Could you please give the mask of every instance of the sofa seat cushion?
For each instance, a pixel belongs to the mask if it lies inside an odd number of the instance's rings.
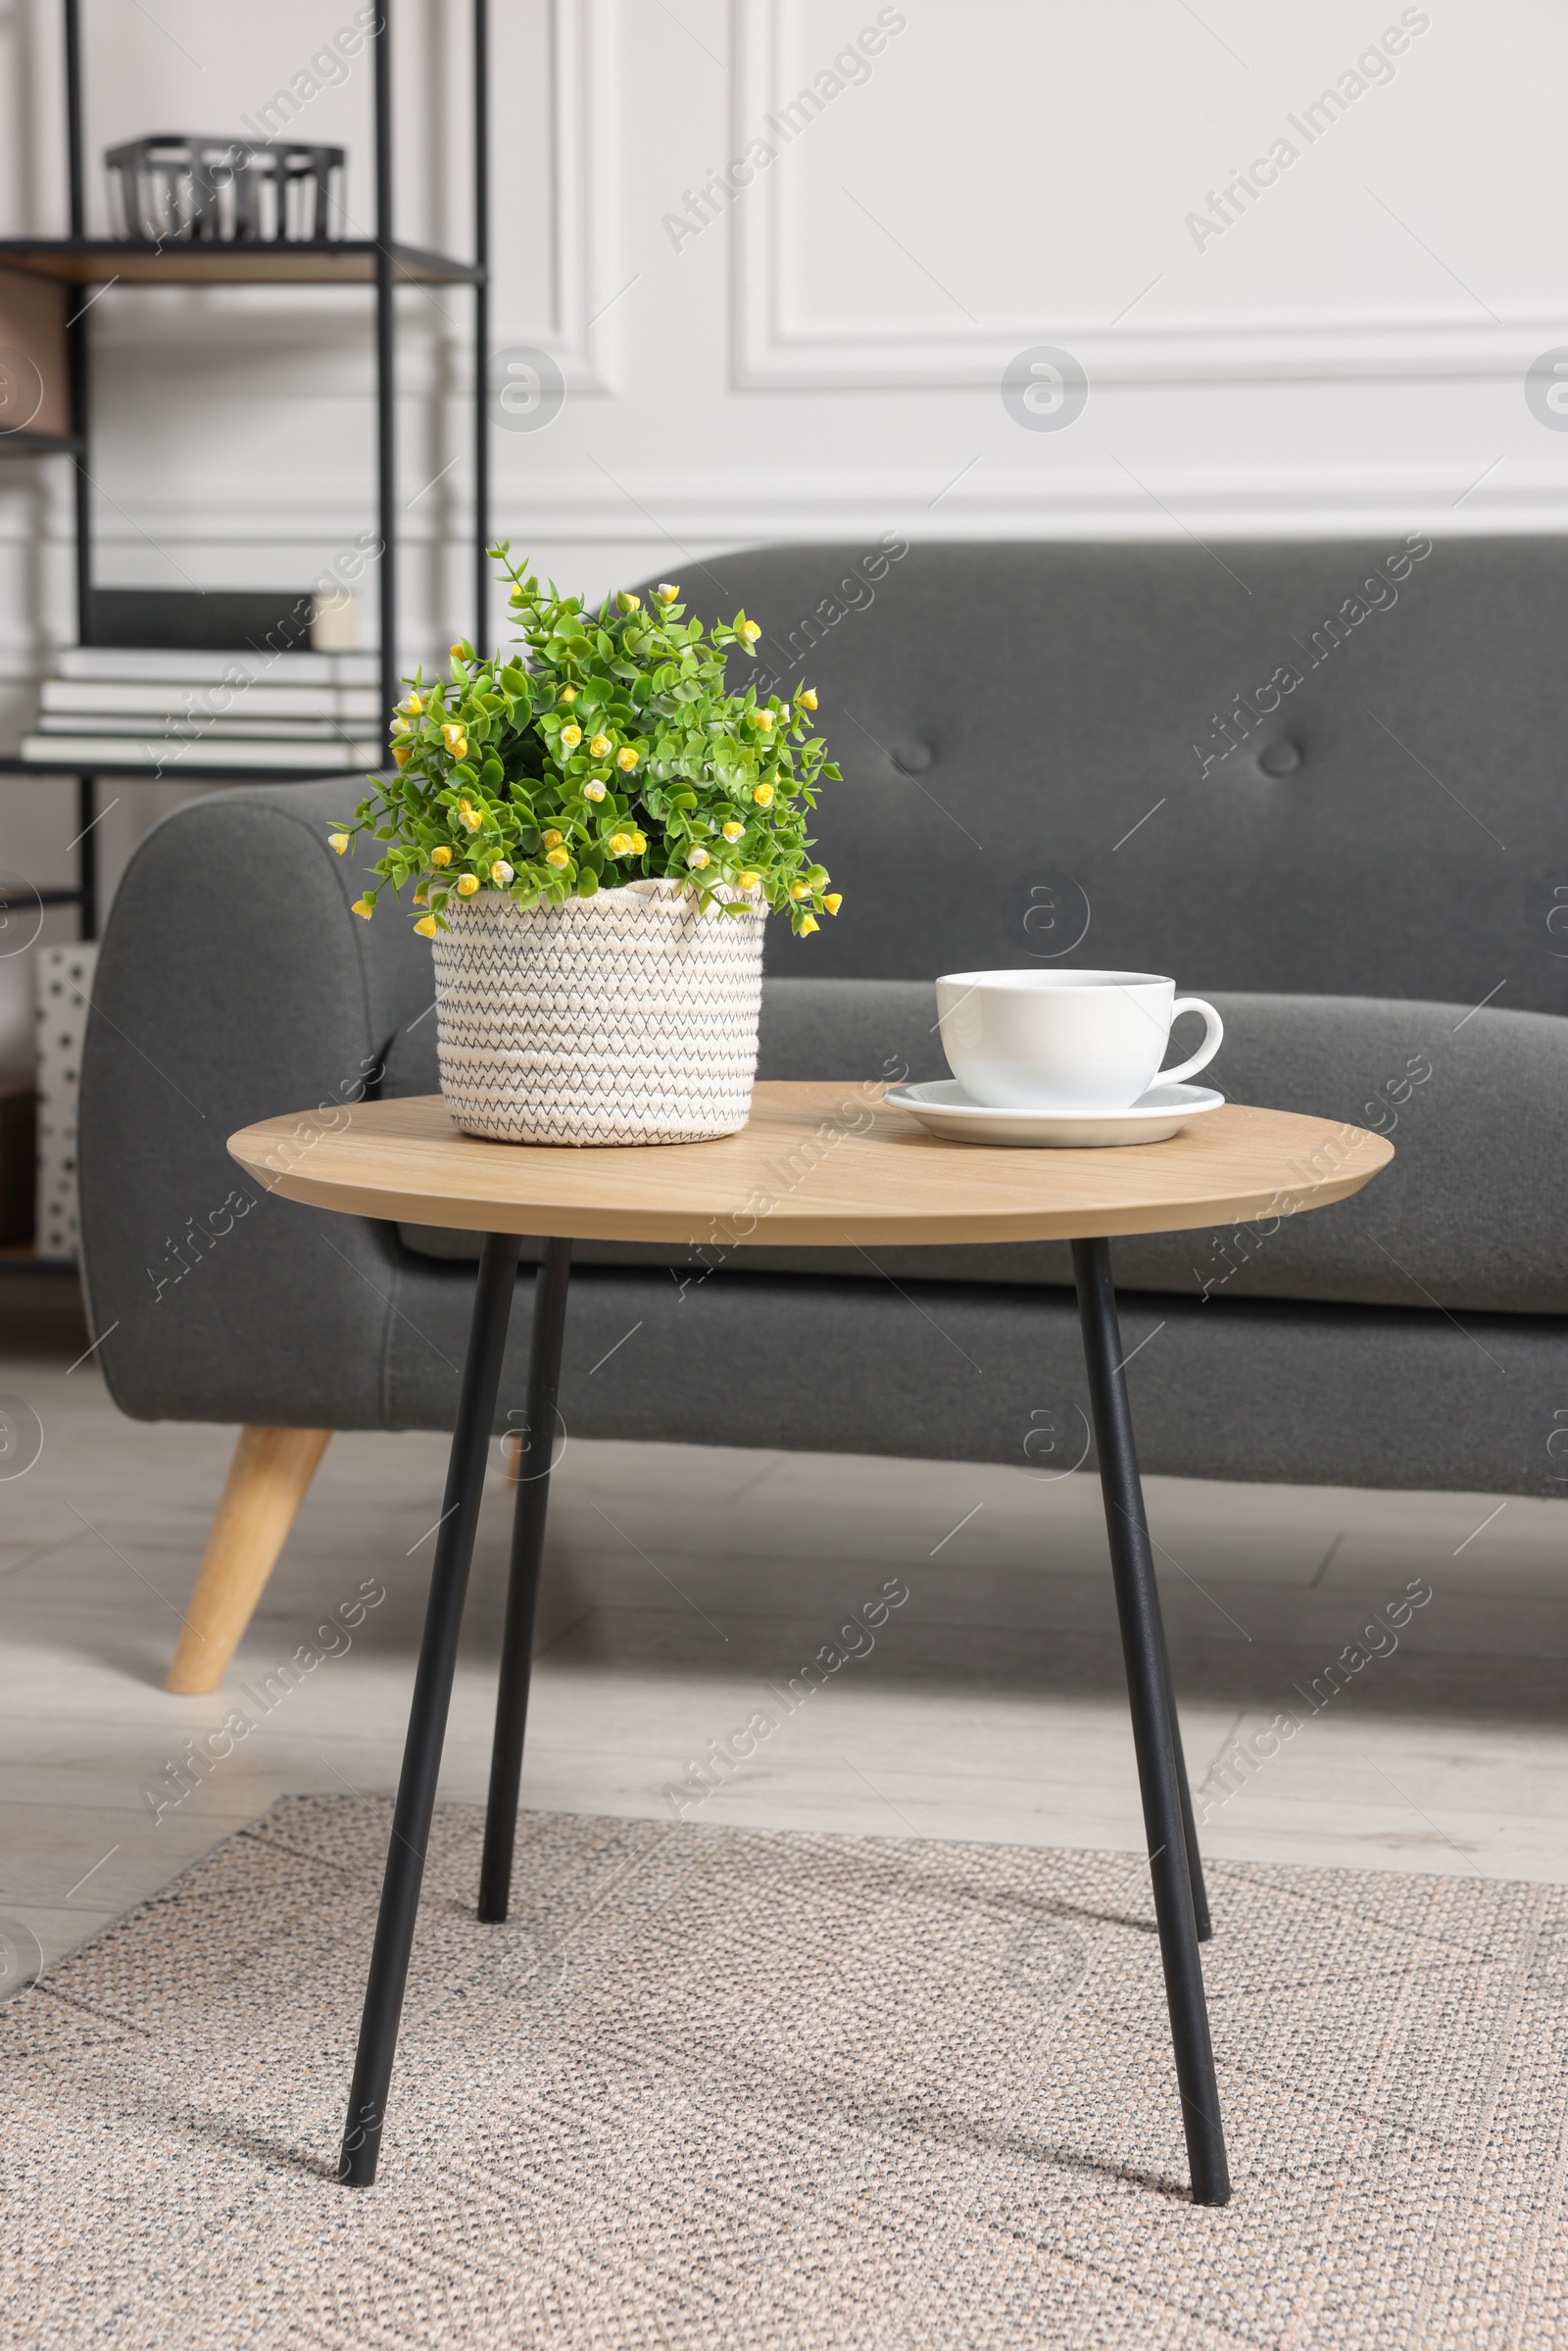
[[[1117,1240],[1117,1279],[1130,1289],[1202,1298],[1265,1298],[1462,1312],[1568,1312],[1568,1218],[1557,1196],[1568,1160],[1568,1020],[1548,1014],[1397,1000],[1210,992],[1226,1022],[1225,1044],[1206,1075],[1232,1100],[1337,1119],[1387,1134],[1396,1148],[1394,1164],[1351,1200],[1301,1215],[1284,1199],[1277,1215],[1249,1226]],[[762,1078],[922,1079],[947,1075],[930,983],[769,978],[764,983],[760,1070]],[[735,1249],[722,1269],[756,1273],[798,1271],[877,1278],[1064,1285],[1072,1278],[1063,1243],[875,1250]],[[579,1243],[581,1262],[666,1267],[677,1289],[719,1270],[719,1252],[682,1246]],[[392,1042],[382,1093],[405,1095],[438,1090],[434,1018],[429,1015]],[[403,1227],[403,1245],[418,1256],[474,1258],[475,1236]],[[1182,985],[1201,988],[1201,974],[1181,973]]]

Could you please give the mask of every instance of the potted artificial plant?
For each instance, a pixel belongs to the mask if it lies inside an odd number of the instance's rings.
[[[809,725],[817,696],[803,686],[791,700],[726,690],[725,656],[753,653],[761,630],[743,613],[710,631],[683,617],[676,587],[662,584],[648,604],[622,591],[594,613],[514,567],[506,546],[490,551],[504,564],[524,655],[479,658],[467,643],[454,647],[450,683],[414,681],[391,720],[394,772],[330,839],[341,855],[361,831],[380,845],[376,877],[353,909],[368,920],[382,887],[412,890],[416,931],[432,940],[442,1096],[460,1127],[497,1141],[584,1145],[692,1141],[731,1133],[746,1124],[757,1056],[763,923],[768,908],[787,913],[796,933],[809,934],[840,906],[805,829],[819,779],[840,780]]]

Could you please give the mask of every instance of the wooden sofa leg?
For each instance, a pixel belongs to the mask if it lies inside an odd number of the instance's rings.
[[[208,1693],[217,1688],[245,1632],[328,1443],[331,1432],[247,1424],[242,1428],[194,1587],[183,1631],[165,1688],[182,1694]]]

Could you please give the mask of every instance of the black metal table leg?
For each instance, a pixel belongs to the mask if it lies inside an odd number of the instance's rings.
[[[480,1922],[504,1923],[508,1915],[530,1682],[536,1604],[545,1535],[571,1248],[570,1240],[547,1239],[536,1282],[525,1419],[517,1464],[518,1481],[478,1902]]]
[[[337,2177],[352,2186],[369,2186],[374,2180],[412,1947],[488,1451],[520,1245],[517,1237],[490,1235],[484,1240],[410,1718]]]
[[[1161,1649],[1164,1662],[1167,1702],[1174,1769],[1181,1807],[1196,1934],[1200,1942],[1212,1939],[1212,1928],[1196,1821],[1173,1683],[1162,1637]],[[1144,1543],[1152,1550],[1140,1477],[1135,1482],[1138,1523]]]
[[[1125,1381],[1108,1244],[1102,1238],[1072,1243],[1081,1324],[1124,1656],[1155,1907],[1194,2199],[1198,2204],[1224,2205],[1231,2193],[1188,1861],[1192,1803],[1182,1804],[1185,1782],[1160,1608],[1145,1514]]]
[[[1170,1726],[1173,1762],[1181,1810],[1188,1864],[1189,1885],[1197,1938],[1200,1942],[1212,1939],[1212,1924],[1207,1898],[1190,1784],[1186,1765],[1177,1705],[1167,1658],[1166,1663],[1166,1701]]]

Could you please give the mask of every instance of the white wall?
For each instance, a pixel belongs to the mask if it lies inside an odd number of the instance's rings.
[[[713,550],[776,537],[1304,533],[1562,528],[1568,519],[1568,435],[1525,398],[1530,363],[1568,339],[1559,192],[1568,17],[1555,0],[1330,0],[1288,12],[1255,0],[1120,0],[1114,8],[1011,0],[495,0],[495,347],[542,350],[564,372],[565,402],[545,428],[496,431],[496,527],[563,581],[592,592],[654,569],[675,577]],[[318,293],[111,292],[99,298],[95,473],[102,582],[305,585],[371,517],[368,300]],[[357,0],[158,0],[155,11],[86,0],[93,202],[103,146],[151,127],[237,131],[352,19]],[[412,661],[468,626],[466,295],[404,294],[405,652]],[[468,249],[467,9],[397,0],[401,235]],[[20,721],[29,680],[69,632],[69,506],[61,464],[0,468],[0,716]],[[0,209],[17,231],[64,226],[54,0],[19,0],[0,20],[8,137],[0,143]],[[0,864],[43,880],[66,876],[64,787],[0,786]],[[295,128],[350,146],[349,220],[370,224],[369,69],[366,58],[306,104]],[[1008,363],[1045,344],[1086,371],[1088,404],[1066,424],[1002,397]],[[101,828],[113,870],[155,805],[133,786]],[[1208,198],[1273,149],[1274,183],[1232,198],[1228,222]],[[751,184],[691,204],[716,168],[750,157]],[[816,86],[821,107],[780,119],[780,103]]]

